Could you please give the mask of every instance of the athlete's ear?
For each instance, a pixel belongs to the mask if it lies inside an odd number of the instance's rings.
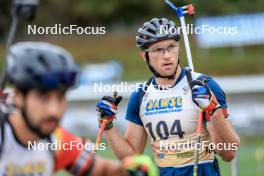
[[[144,51],[140,51],[140,53],[139,53],[142,59],[146,62],[146,52]]]

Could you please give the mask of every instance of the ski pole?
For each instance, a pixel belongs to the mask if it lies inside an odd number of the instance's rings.
[[[183,35],[184,39],[184,43],[186,51],[187,59],[189,68],[186,69],[187,77],[187,79],[189,83],[189,85],[192,80],[191,70],[192,71],[194,71],[194,67],[193,65],[192,58],[189,41],[187,33],[185,20],[184,15],[188,14],[189,15],[193,14],[195,13],[194,8],[195,7],[191,4],[181,7],[176,7],[171,1],[167,0],[164,1],[177,13],[177,14],[180,19]],[[201,134],[202,126],[203,114],[201,109],[198,114],[198,120],[196,132],[197,133],[197,137],[195,143],[194,165],[193,176],[197,176],[198,174],[199,153],[200,149]],[[190,85],[191,90],[192,90],[192,86]]]
[[[12,20],[9,32],[8,37],[6,44],[6,54],[4,62],[4,66],[1,77],[0,82],[0,87],[3,92],[5,85],[6,77],[5,68],[7,60],[7,56],[9,52],[10,47],[12,44],[15,38],[16,33],[18,24],[20,19],[24,18],[29,21],[31,21],[34,19],[36,12],[37,7],[39,3],[39,0],[13,0],[12,9]]]
[[[7,110],[6,106],[5,102],[6,104],[7,93],[4,92],[5,85],[6,79],[6,71],[7,57],[11,46],[15,38],[16,33],[18,25],[20,19],[24,18],[28,20],[28,21],[32,21],[34,19],[36,12],[37,7],[39,3],[39,0],[13,0],[12,7],[11,12],[12,10],[12,20],[7,40],[6,45],[5,55],[3,63],[3,67],[0,79],[0,109],[3,113]]]
[[[94,153],[98,152],[97,151],[97,149],[101,141],[103,134],[103,133],[108,122],[108,120],[103,120],[102,125],[101,125],[99,133],[98,133],[95,145],[95,148]],[[117,97],[118,93],[117,91],[114,91],[113,96],[116,97]]]
[[[184,41],[185,47],[187,58],[189,69],[190,67],[192,71],[194,71],[194,67],[193,65],[191,52],[190,47],[189,41],[187,33],[185,20],[184,15],[188,14],[189,15],[194,14],[194,6],[191,4],[190,4],[186,6],[180,7],[176,7],[171,1],[167,0],[164,1],[176,12],[178,17],[179,17],[181,24],[182,30]]]

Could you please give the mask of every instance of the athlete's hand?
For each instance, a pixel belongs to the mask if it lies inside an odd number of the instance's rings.
[[[220,105],[217,100],[215,96],[211,91],[209,87],[203,82],[199,80],[194,80],[190,82],[190,84],[192,88],[192,97],[195,104],[199,107],[205,112],[205,119],[206,121],[210,121],[211,117],[215,111],[216,109],[220,108]]]
[[[156,166],[150,157],[145,155],[134,155],[126,158],[122,161],[123,167],[128,176],[158,176],[159,174],[158,170]]]
[[[113,119],[114,119],[117,112],[117,107],[121,100],[122,100],[122,96],[113,96],[115,97],[109,96],[105,96],[97,103],[96,108],[97,113],[98,111],[98,116],[99,126],[100,128],[102,124],[105,119],[107,122],[107,126],[106,124],[105,130],[111,129],[113,126]]]

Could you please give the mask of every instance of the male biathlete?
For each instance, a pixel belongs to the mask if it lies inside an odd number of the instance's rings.
[[[188,82],[185,69],[180,66],[180,45],[179,47],[180,35],[177,33],[161,33],[161,28],[166,29],[172,28],[177,29],[174,22],[164,18],[155,18],[146,22],[138,29],[138,33],[136,37],[137,47],[141,50],[140,55],[147,64],[154,76],[147,82],[142,85],[139,89],[132,93],[129,101],[126,116],[128,123],[124,138],[113,125],[113,120],[117,111],[117,98],[107,96],[103,97],[97,104],[97,110],[100,114],[99,123],[100,125],[104,119],[108,121],[106,133],[107,139],[116,155],[120,160],[129,155],[143,153],[146,145],[147,139],[149,139],[156,164],[159,165],[161,176],[191,176],[193,173],[196,133],[199,109],[203,110],[203,121],[201,144],[205,144],[201,147],[198,168],[198,176],[216,176],[220,174],[215,155],[219,155],[225,161],[230,161],[235,157],[236,151],[240,141],[238,136],[234,130],[228,116],[225,94],[219,85],[211,77],[198,73],[192,73],[193,82]]]
[[[66,109],[67,104],[65,95],[68,89],[72,87],[76,84],[78,78],[79,70],[74,61],[72,56],[65,50],[60,47],[50,44],[42,42],[21,42],[12,46],[7,58],[7,75],[8,79],[14,86],[14,93],[13,102],[16,109],[11,113],[2,113],[0,127],[0,176],[50,176],[57,171],[63,169],[74,175],[96,175],[100,176],[107,175],[126,175],[128,170],[133,176],[135,172],[140,171],[142,165],[144,169],[144,173],[153,173],[153,166],[150,159],[143,156],[135,156],[127,158],[123,164],[118,162],[106,160],[99,157],[94,157],[92,143],[86,140],[77,137],[71,134],[58,125]],[[57,147],[53,147],[55,143]]]

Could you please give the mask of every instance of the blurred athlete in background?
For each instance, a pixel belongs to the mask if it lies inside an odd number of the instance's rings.
[[[107,175],[112,176],[121,175],[125,175],[129,172],[132,176],[142,167],[146,173],[152,173],[156,169],[147,156],[133,156],[128,158],[122,163],[107,160],[100,157],[95,157],[93,151],[93,145],[90,141],[79,138],[71,134],[58,125],[62,118],[67,107],[66,97],[65,96],[67,91],[76,84],[79,74],[79,70],[75,63],[73,58],[70,53],[60,47],[48,43],[40,42],[20,42],[12,46],[8,54],[7,63],[7,78],[14,86],[14,93],[13,102],[15,109],[12,113],[6,114],[2,113],[0,130],[1,134],[0,147],[0,175],[12,176],[17,175],[32,175],[30,176],[44,175],[49,176],[59,170],[64,169],[75,175]],[[51,148],[51,144],[57,144],[56,150]],[[33,143],[37,142],[34,149],[29,143]]]

